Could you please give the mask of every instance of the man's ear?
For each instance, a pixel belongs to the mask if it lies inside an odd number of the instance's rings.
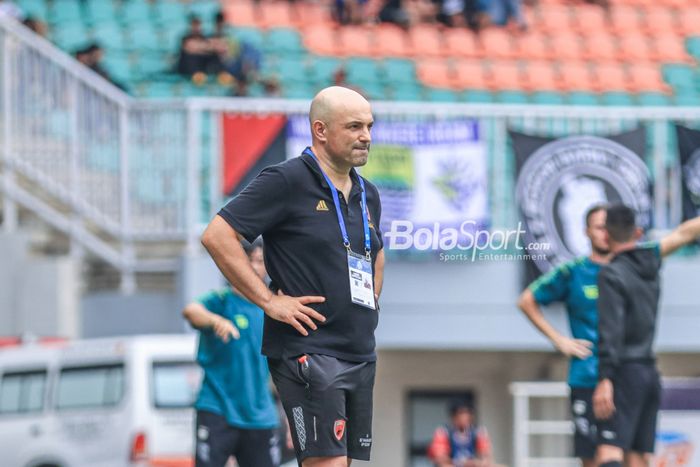
[[[312,125],[313,136],[317,139],[321,141],[327,141],[326,133],[327,127],[325,123],[319,120],[315,120]]]

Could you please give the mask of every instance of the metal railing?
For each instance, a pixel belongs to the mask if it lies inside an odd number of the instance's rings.
[[[9,19],[0,18],[0,125],[0,136],[4,229],[15,229],[17,204],[24,206],[70,236],[77,250],[85,248],[123,273],[128,288],[133,287],[133,274],[138,271],[176,271],[176,256],[183,253],[196,254],[202,226],[222,204],[221,184],[222,149],[220,124],[223,114],[234,113],[255,116],[270,114],[298,115],[307,113],[309,102],[277,99],[203,98],[180,100],[135,100],[36,35]],[[679,222],[681,214],[681,189],[672,122],[679,121],[694,127],[700,123],[700,108],[580,107],[511,105],[375,102],[373,106],[376,121],[420,121],[473,118],[478,120],[487,144],[491,222],[494,227],[512,227],[518,221],[514,196],[514,160],[507,133],[511,129],[549,137],[576,134],[609,134],[645,125],[648,137],[647,164],[654,178],[654,227],[663,230]],[[163,242],[180,245],[180,250],[160,250],[148,247]]]

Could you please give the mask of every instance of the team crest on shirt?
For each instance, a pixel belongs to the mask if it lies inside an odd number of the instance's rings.
[[[598,289],[597,285],[586,285],[588,286],[583,286],[583,289],[584,295],[587,299],[594,300],[598,299]]]
[[[341,420],[336,420],[334,424],[334,434],[336,438],[336,439],[340,441],[343,437],[345,430],[346,423],[345,420],[339,419]]]

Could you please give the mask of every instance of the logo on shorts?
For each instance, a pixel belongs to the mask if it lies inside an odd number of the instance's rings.
[[[612,431],[608,430],[602,430],[600,434],[601,434],[601,437],[607,440],[612,440],[616,438],[616,433]]]
[[[341,440],[344,434],[345,430],[346,423],[345,420],[339,419],[341,420],[336,420],[334,424],[334,433],[337,440]]]
[[[575,400],[572,407],[574,414],[578,415],[582,415],[585,414],[586,410],[586,402],[582,400]]]
[[[292,410],[295,428],[299,444],[300,450],[305,450],[306,444],[306,434],[304,420],[303,411],[302,407],[294,407]]]

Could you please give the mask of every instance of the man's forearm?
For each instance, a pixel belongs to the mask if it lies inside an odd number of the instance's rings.
[[[531,291],[527,288],[521,295],[518,302],[518,306],[532,324],[545,336],[554,344],[562,336],[545,318]]]
[[[218,315],[210,312],[200,303],[193,302],[187,305],[183,311],[183,316],[190,324],[192,326],[197,329],[203,329],[213,327]]]
[[[272,293],[265,284],[255,272],[239,240],[236,232],[220,215],[215,217],[202,235],[202,243],[226,279],[242,294],[249,300],[262,308],[272,298]]]
[[[377,297],[381,295],[383,284],[384,271],[385,263],[385,258],[384,251],[383,249],[378,252],[376,261],[375,262],[375,275],[374,273],[375,290],[374,290]]]

